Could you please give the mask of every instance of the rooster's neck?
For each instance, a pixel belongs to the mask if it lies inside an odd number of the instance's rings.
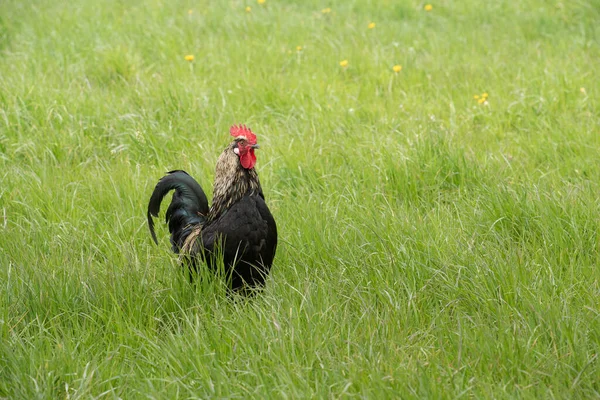
[[[233,205],[247,194],[252,195],[262,195],[262,191],[257,173],[254,168],[250,169],[245,169],[241,165],[238,157],[229,146],[221,155],[217,162],[215,176],[212,205],[209,211],[208,218],[208,222],[214,221]]]

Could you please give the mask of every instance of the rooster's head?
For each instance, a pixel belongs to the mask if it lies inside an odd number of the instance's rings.
[[[239,156],[240,162],[243,168],[248,169],[252,169],[256,162],[255,149],[259,148],[255,134],[248,128],[244,125],[238,125],[240,126],[233,125],[230,129],[230,133],[235,139],[232,145],[234,153]]]

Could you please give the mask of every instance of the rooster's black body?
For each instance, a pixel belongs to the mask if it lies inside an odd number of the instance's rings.
[[[175,192],[166,213],[166,219],[171,235],[172,250],[181,255],[193,273],[198,267],[198,263],[204,260],[211,269],[216,268],[217,257],[222,256],[226,271],[231,277],[231,287],[235,290],[246,287],[262,286],[271,267],[277,246],[277,230],[275,221],[265,202],[263,193],[254,166],[256,160],[254,149],[258,147],[254,134],[245,127],[233,127],[230,132],[235,139],[220,156],[216,167],[213,202],[210,208],[205,194],[200,185],[184,171],[179,170],[170,172],[158,182],[151,197],[148,208],[148,221],[152,238],[157,242],[152,217],[158,214],[163,197],[173,189]]]

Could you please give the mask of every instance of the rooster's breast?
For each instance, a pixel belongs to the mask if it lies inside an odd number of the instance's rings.
[[[277,231],[275,221],[261,195],[247,195],[234,204],[223,214],[219,218],[203,228],[202,237],[205,249],[212,253],[216,248],[216,243],[222,240],[222,251],[225,267],[233,268],[232,285],[234,289],[246,283],[252,286],[263,284],[272,264],[276,249],[277,241]]]

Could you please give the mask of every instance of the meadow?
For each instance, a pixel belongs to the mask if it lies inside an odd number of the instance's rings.
[[[34,1],[2,0],[0,8],[0,399],[176,398],[600,398],[600,130],[600,2],[596,0],[433,1],[399,0],[133,1],[112,0]],[[159,247],[151,241],[146,220],[147,201],[157,180],[170,169],[186,169],[211,194],[216,158],[229,142],[228,129],[233,123],[245,123],[258,134],[257,168],[269,206],[279,226],[279,247],[265,291],[249,300],[228,296],[219,278],[191,287],[170,250],[166,226],[159,224]]]

